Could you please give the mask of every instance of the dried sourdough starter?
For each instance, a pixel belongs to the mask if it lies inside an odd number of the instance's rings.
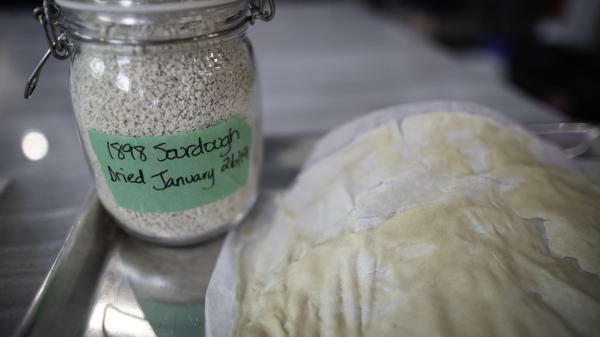
[[[254,132],[259,129],[253,91],[254,77],[252,60],[247,46],[235,39],[215,42],[203,41],[147,46],[125,46],[87,43],[81,47],[73,61],[71,73],[71,88],[74,108],[82,134],[82,139],[96,177],[97,192],[105,207],[129,229],[146,237],[179,240],[187,240],[207,235],[223,229],[235,216],[251,205],[256,185],[260,158],[259,147],[253,145],[247,185],[224,199],[200,207],[177,212],[151,213],[128,210],[116,204],[103,176],[99,163],[91,147],[87,133],[88,129],[116,135],[133,136],[158,136],[195,131],[209,127],[237,116],[247,122]]]
[[[248,236],[239,254],[237,299],[240,305],[234,336],[595,336],[600,329],[600,188],[573,172],[542,163],[529,149],[540,143],[519,128],[499,124],[489,119],[460,113],[432,113],[405,118],[400,125],[389,123],[357,138],[353,143],[311,166],[302,173],[291,190],[280,199],[274,221]]]

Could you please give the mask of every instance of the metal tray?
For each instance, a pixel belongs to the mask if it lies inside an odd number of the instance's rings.
[[[117,336],[198,337],[204,335],[204,295],[225,235],[200,245],[180,248],[169,248],[157,246],[138,240],[125,234],[102,207],[94,192],[92,192],[26,314],[14,336],[59,336],[63,337],[80,336]],[[261,195],[249,217],[260,211],[265,198],[288,185],[294,178],[317,137],[306,136],[302,137],[268,138],[265,143],[265,160],[261,180]]]
[[[201,245],[182,248],[165,248],[139,241],[123,233],[101,206],[93,192],[69,234],[60,252],[16,333],[16,337],[33,336],[70,336],[171,337],[204,336],[204,295],[224,237],[220,237]],[[316,135],[311,137],[281,138],[268,138],[265,145],[266,155],[261,184],[262,192],[250,217],[260,211],[265,199],[271,194],[289,185],[295,176],[316,139]],[[529,124],[527,128],[545,138],[558,143],[570,157],[584,157],[593,161],[596,168],[600,167],[600,146],[596,140],[600,135],[600,129],[591,125],[578,123],[555,123],[551,124]]]

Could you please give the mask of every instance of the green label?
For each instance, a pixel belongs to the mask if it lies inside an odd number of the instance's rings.
[[[196,131],[165,136],[152,136],[134,137],[109,134],[90,129],[88,133],[92,147],[100,164],[105,180],[118,206],[132,210],[147,212],[168,212],[179,211],[198,207],[221,199],[233,193],[246,185],[250,157],[252,132],[250,126],[240,118],[235,117],[211,127]]]

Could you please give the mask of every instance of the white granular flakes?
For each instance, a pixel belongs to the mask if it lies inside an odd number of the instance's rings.
[[[73,60],[71,70],[71,90],[74,108],[82,135],[82,140],[95,176],[98,194],[103,204],[128,230],[145,237],[174,243],[192,241],[218,231],[239,218],[251,205],[255,196],[259,163],[261,159],[258,120],[254,89],[255,76],[251,52],[245,40],[237,38],[166,44],[151,46],[131,46],[85,43],[80,46]],[[177,212],[153,213],[134,211],[123,208],[116,204],[102,173],[86,132],[90,129],[111,134],[127,136],[160,136],[195,131],[218,124],[233,117],[237,117],[245,121],[253,130],[253,142],[246,186],[221,200],[196,208]]]

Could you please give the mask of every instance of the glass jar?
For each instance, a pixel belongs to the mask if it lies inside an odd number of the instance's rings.
[[[93,0],[57,0],[56,4],[45,1],[42,20],[51,46],[49,53],[70,56],[70,91],[82,143],[95,179],[98,196],[104,206],[127,232],[144,239],[167,245],[182,245],[202,241],[238,223],[250,209],[256,198],[262,153],[262,137],[256,73],[251,44],[245,34],[248,23],[256,18],[271,19],[274,7],[263,3],[251,4],[246,0],[199,0],[191,1],[163,0],[108,0],[100,2]]]

